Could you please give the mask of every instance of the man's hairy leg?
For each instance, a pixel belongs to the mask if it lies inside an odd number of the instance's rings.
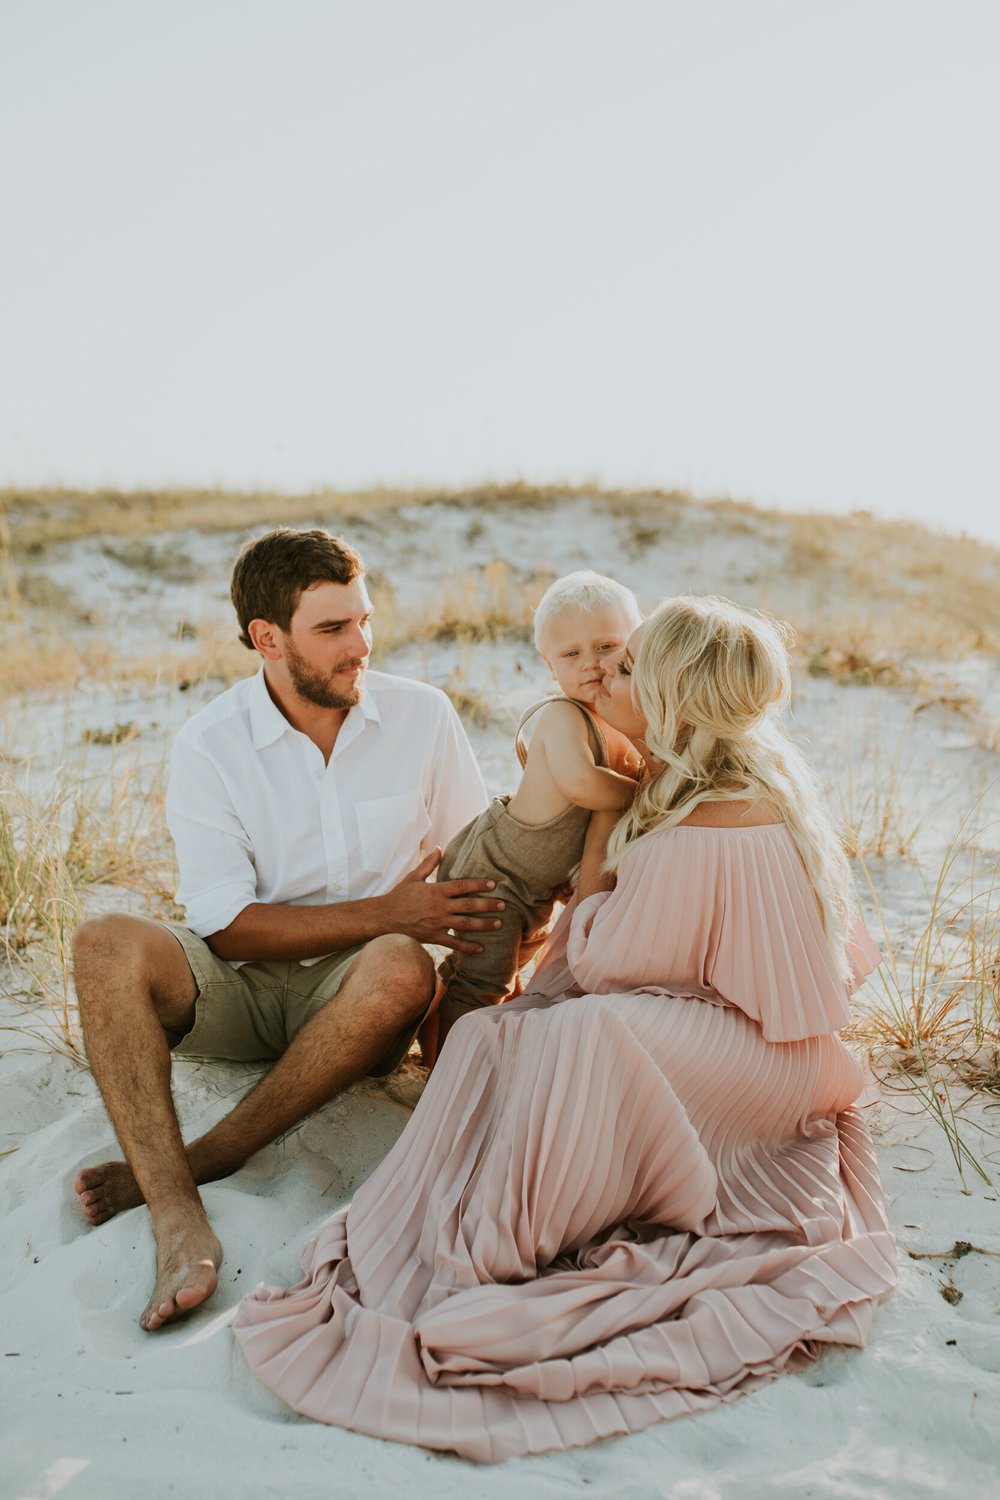
[[[196,986],[181,948],[170,934],[145,918],[110,916],[84,924],[74,943],[79,1008],[88,1058],[128,1163],[110,1163],[80,1172],[75,1185],[88,1220],[96,1225],[143,1198],[149,1206],[157,1248],[157,1280],[140,1322],[151,1331],[205,1301],[215,1291],[223,1251],[208,1222],[185,1152],[170,1090],[170,1053],[163,1027],[183,1031],[192,1025]]]
[[[310,1019],[271,1069],[231,1112],[186,1149],[185,1162],[192,1185],[216,1180],[230,1173],[370,1069],[387,1050],[400,1030],[423,1014],[432,992],[434,964],[421,946],[409,938],[391,935],[373,940],[357,958],[338,994]],[[99,1223],[121,1209],[149,1199],[131,1153],[119,1129],[128,1163],[108,1163],[80,1174],[76,1184],[90,1222]],[[193,1021],[193,997],[187,1018],[160,1002],[161,1023],[174,1030],[187,1030]],[[176,950],[187,968],[178,944],[154,924],[148,924]],[[169,1053],[166,1066],[166,1098],[176,1127],[169,1091]],[[160,1321],[148,1322],[144,1314],[143,1327],[160,1326]]]
[[[434,969],[429,954],[411,938],[387,934],[371,941],[356,959],[338,993],[309,1019],[273,1066],[229,1114],[188,1147],[188,1158],[195,1181],[202,1184],[225,1176],[358,1079],[365,1076],[390,1047],[400,1031],[422,1017],[433,993]]]

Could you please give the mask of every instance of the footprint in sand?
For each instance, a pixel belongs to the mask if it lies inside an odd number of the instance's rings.
[[[148,1230],[143,1235],[134,1234],[126,1239],[92,1230],[95,1256],[88,1268],[75,1277],[71,1285],[71,1301],[77,1313],[81,1342],[92,1352],[105,1359],[121,1360],[133,1357],[147,1336],[138,1325],[138,1317],[148,1298],[155,1261],[152,1234]]]

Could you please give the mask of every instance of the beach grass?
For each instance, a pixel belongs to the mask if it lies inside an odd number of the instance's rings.
[[[928,897],[925,924],[906,955],[884,914],[872,868],[863,855],[856,856],[881,928],[879,942],[884,961],[857,999],[850,1036],[864,1045],[874,1070],[885,1088],[915,1095],[943,1129],[963,1186],[966,1166],[988,1183],[989,1175],[964,1138],[954,1090],[967,1089],[1000,1095],[1000,869],[994,854],[979,855],[979,844],[990,849],[996,830],[995,821],[983,821],[985,798],[979,797],[960,820],[936,870]]]
[[[101,734],[85,736],[52,773],[35,776],[29,768],[0,765],[0,947],[13,983],[14,996],[25,1011],[25,1025],[13,1029],[45,1038],[59,1050],[83,1062],[72,978],[72,935],[94,904],[95,892],[112,889],[134,909],[162,916],[177,915],[171,894],[177,880],[174,859],[163,821],[165,768],[162,755],[153,762],[136,754],[132,731],[124,725],[123,737],[110,739],[111,754],[99,765],[90,764],[89,747],[109,744]]]

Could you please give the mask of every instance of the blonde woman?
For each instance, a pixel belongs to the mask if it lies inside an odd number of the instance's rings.
[[[771,622],[718,599],[678,598],[661,606],[608,667],[600,714],[632,739],[646,760],[647,776],[627,815],[593,815],[576,898],[550,942],[528,995],[458,1022],[403,1137],[347,1208],[330,1219],[303,1254],[304,1281],[287,1292],[260,1290],[240,1306],[236,1332],[254,1372],[297,1411],[327,1422],[488,1462],[633,1431],[734,1398],[816,1358],[824,1343],[864,1344],[877,1300],[894,1284],[894,1257],[870,1141],[853,1104],[863,1084],[859,1066],[835,1033],[847,1021],[850,982],[879,959],[852,919],[847,866],[808,769],[779,726],[789,681],[786,649]]]

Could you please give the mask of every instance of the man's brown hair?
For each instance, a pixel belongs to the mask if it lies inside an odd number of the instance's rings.
[[[347,585],[365,572],[360,555],[340,538],[320,529],[303,531],[282,527],[248,541],[238,555],[232,576],[231,595],[240,626],[240,640],[251,650],[255,649],[248,632],[249,623],[255,619],[265,619],[286,633],[303,592],[321,581]]]

